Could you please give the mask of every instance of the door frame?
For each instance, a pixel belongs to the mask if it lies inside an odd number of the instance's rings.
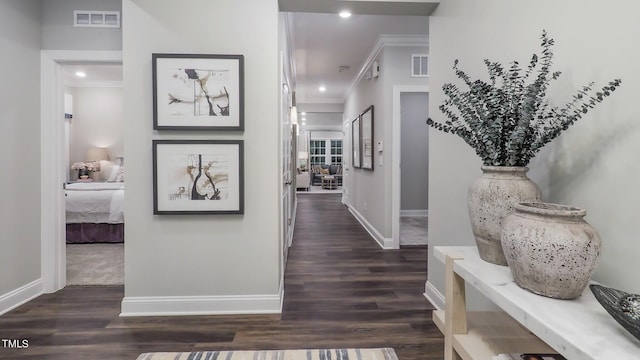
[[[401,93],[429,93],[429,85],[394,85],[393,89],[392,112],[393,110],[392,125],[392,161],[391,159],[392,177],[392,248],[399,249],[400,245],[400,226],[401,204],[401,100]]]
[[[41,50],[41,88],[40,92],[41,112],[41,187],[41,274],[44,293],[51,293],[61,289],[66,285],[66,260],[65,209],[63,184],[66,180],[64,169],[64,148],[65,144],[64,133],[64,86],[62,74],[62,66],[66,63],[122,63],[123,58],[122,51],[49,50]]]

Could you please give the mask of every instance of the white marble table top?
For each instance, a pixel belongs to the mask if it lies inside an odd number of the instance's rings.
[[[445,255],[458,255],[464,259],[455,261],[454,271],[465,279],[466,283],[476,288],[494,303],[569,360],[597,359],[608,360],[625,360],[640,359],[640,341],[629,333],[611,317],[597,301],[588,287],[579,298],[571,300],[558,300],[537,295],[521,288],[515,283],[508,267],[496,265],[480,260],[476,246],[436,246],[433,255],[439,260],[445,263]]]

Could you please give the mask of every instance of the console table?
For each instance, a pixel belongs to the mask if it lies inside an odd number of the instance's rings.
[[[446,265],[446,309],[433,312],[433,320],[445,336],[445,359],[480,359],[489,360],[495,354],[520,352],[559,353],[571,360],[600,359],[604,360],[619,359],[640,359],[640,342],[620,326],[601,306],[587,287],[579,298],[572,300],[557,300],[533,294],[519,287],[514,281],[508,267],[491,264],[480,259],[476,246],[435,246],[433,255]],[[473,286],[503,311],[484,312],[466,311],[465,284]]]

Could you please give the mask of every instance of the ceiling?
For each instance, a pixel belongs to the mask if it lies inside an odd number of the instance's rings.
[[[110,64],[106,63],[102,64],[79,64],[67,63],[62,66],[62,71],[64,84],[70,86],[82,87],[85,86],[94,86],[102,84],[122,82],[123,78],[122,64]],[[82,72],[86,74],[85,78],[81,78],[76,75],[77,72]]]
[[[291,60],[294,71],[292,85],[296,95],[296,103],[304,108],[304,104],[343,104],[350,89],[364,72],[369,59],[378,44],[381,35],[407,38],[411,36],[424,38],[428,37],[428,17],[438,5],[439,1],[413,0],[397,1],[390,0],[384,1],[373,0],[365,1],[307,0],[279,0],[281,11],[286,12],[285,16]],[[321,111],[298,116],[302,130],[342,129],[342,114]],[[353,15],[348,18],[342,18],[337,14],[343,10],[350,10]],[[323,86],[327,89],[322,93],[319,86]],[[301,118],[306,118],[306,122],[302,122]]]
[[[288,20],[290,45],[295,67],[295,87],[297,103],[343,103],[349,89],[356,79],[367,59],[375,47],[380,35],[421,35],[426,37],[428,29],[428,16],[374,15],[353,15],[345,20],[336,14],[310,13],[288,13]],[[318,91],[321,85],[327,87],[325,92]],[[341,66],[349,68],[339,72]]]

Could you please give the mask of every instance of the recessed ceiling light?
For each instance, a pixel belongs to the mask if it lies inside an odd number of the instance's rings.
[[[348,18],[352,16],[352,13],[351,12],[347,10],[344,10],[339,13],[340,18],[341,17],[344,18]]]
[[[81,71],[77,71],[75,74],[77,77],[82,78],[86,77],[86,73],[85,73]]]
[[[320,92],[324,92],[326,91],[326,87],[324,86],[320,86],[319,89]]]
[[[306,115],[306,112],[301,112],[301,115]]]

